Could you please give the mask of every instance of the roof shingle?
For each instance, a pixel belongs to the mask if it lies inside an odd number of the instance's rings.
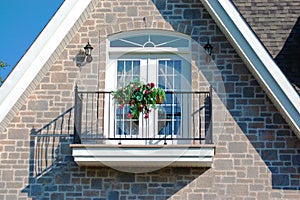
[[[300,53],[299,49],[300,41],[300,1],[298,0],[232,0],[242,15],[272,56],[279,67],[296,89],[300,87]]]

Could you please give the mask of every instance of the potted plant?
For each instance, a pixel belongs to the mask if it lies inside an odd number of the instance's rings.
[[[156,104],[162,104],[165,99],[166,99],[166,95],[164,90],[162,88],[158,87],[154,89],[156,94]]]
[[[141,112],[143,114],[145,119],[149,118],[149,113],[150,113],[152,109],[156,109],[156,104],[161,104],[163,100],[165,100],[166,96],[164,90],[161,88],[157,87],[156,88],[154,83],[150,83],[146,84],[143,83],[139,80],[132,80],[128,85],[117,90],[112,92],[113,97],[121,109],[123,109],[125,105],[129,106],[128,118],[138,119]]]

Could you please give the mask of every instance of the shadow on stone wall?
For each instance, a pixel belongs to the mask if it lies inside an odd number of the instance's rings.
[[[225,133],[231,140],[221,141],[228,146],[217,146],[217,153],[219,148],[223,150],[227,148],[229,152],[221,152],[226,154],[238,163],[242,162],[241,158],[248,152],[243,152],[242,149],[247,150],[248,141],[244,141],[240,139],[231,139],[241,137],[241,135],[246,135],[248,139],[272,174],[272,188],[277,189],[300,190],[300,142],[288,125],[274,106],[246,66],[237,54],[224,35],[217,27],[207,11],[199,1],[189,1],[190,5],[180,4],[178,2],[168,3],[167,1],[153,0],[157,8],[167,22],[171,24],[174,30],[190,35],[196,41],[204,43],[209,38],[214,48],[212,55],[213,67],[199,62],[201,66],[198,66],[202,74],[215,89],[216,94],[226,106],[231,115],[242,131],[241,134],[236,128],[232,127],[234,131]],[[276,58],[279,65],[290,80],[299,87],[300,83],[300,51],[298,51],[300,39],[300,20],[299,18],[282,50]],[[245,148],[235,149],[229,148],[236,143],[245,145]],[[177,8],[185,8],[184,12],[177,12],[177,15],[171,11]],[[225,91],[216,89],[220,85],[224,85]],[[252,165],[248,164],[241,166],[246,169]],[[220,134],[215,132],[214,137]],[[237,169],[242,165],[236,165]],[[247,173],[247,171],[241,173]]]
[[[245,88],[240,88],[243,93],[244,102],[235,100],[235,102],[241,102],[241,104],[235,106],[241,106],[242,113],[248,113],[246,117],[237,116],[234,111],[237,107],[228,110],[233,114],[235,119],[241,128],[272,173],[272,186],[274,189],[295,190],[300,190],[300,154],[300,141],[266,95],[261,89],[256,81],[251,76],[251,92]],[[288,79],[300,93],[300,53],[299,49],[300,39],[300,17],[299,17],[293,28],[282,49],[274,60]]]
[[[56,200],[75,199],[79,198],[87,200],[98,199],[104,200],[129,199],[166,199],[190,183],[207,170],[204,168],[164,168],[155,172],[136,174],[122,172],[106,167],[78,167],[73,161],[59,165],[54,165],[49,171],[38,178],[28,186],[28,195],[34,200],[45,198],[46,199]]]
[[[40,193],[41,191],[41,184],[44,184],[44,180],[40,178],[53,169],[54,165],[56,167],[66,162],[74,160],[70,155],[69,145],[71,141],[73,141],[72,120],[72,114],[73,108],[70,108],[37,131],[33,126],[30,133],[30,148],[29,169],[29,173],[28,182],[30,183],[27,187],[22,190],[22,192],[27,192],[30,197]]]
[[[299,49],[300,41],[300,18],[299,16],[295,24],[290,33],[290,34],[281,50],[275,58],[275,60],[278,65],[287,78],[289,79],[291,83],[295,84],[299,89],[300,87],[300,53]],[[300,88],[299,91],[300,93]]]
[[[61,115],[39,130],[31,129],[30,152],[28,186],[21,191],[28,194],[28,196],[34,200],[45,199],[53,200],[78,199],[90,200],[99,199],[105,200],[128,199],[166,199],[174,194],[182,188],[189,184],[206,171],[209,168],[165,168],[152,172],[135,174],[122,172],[106,167],[80,167],[74,162],[70,146],[73,141],[71,116],[72,108]]]

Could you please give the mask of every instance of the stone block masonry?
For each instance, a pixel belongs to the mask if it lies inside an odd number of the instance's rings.
[[[183,170],[175,168],[166,168],[153,172],[137,174],[129,174],[124,172],[120,172],[110,168],[104,167],[88,167],[78,168],[76,164],[71,162],[66,165],[62,165],[58,167],[54,167],[40,178],[33,178],[27,187],[30,188],[29,193],[29,197],[36,199],[67,200],[65,199],[86,199],[90,200],[97,199],[107,199],[111,200],[122,199],[167,199],[182,188],[190,184],[192,180],[196,178],[205,172],[208,168],[188,168]]]
[[[60,56],[33,91],[4,132],[0,133],[0,199],[72,200],[119,199],[192,199],[299,199],[300,181],[300,165],[299,161],[300,143],[269,99],[205,9],[199,0],[174,0],[170,1],[156,0],[115,0],[103,1],[93,0],[91,6],[95,6],[69,44],[66,44]],[[34,144],[31,132],[33,127],[37,130],[48,124],[58,116],[74,106],[74,88],[77,83],[80,90],[99,90],[105,87],[105,71],[107,62],[106,41],[108,36],[121,32],[147,29],[176,31],[191,37],[199,46],[204,46],[209,38],[214,48],[212,58],[219,74],[213,73],[212,66],[207,66],[200,58],[196,58],[197,52],[193,52],[193,79],[193,87],[198,88],[208,85],[206,80],[213,86],[225,85],[224,91],[214,90],[214,125],[213,130],[216,149],[215,159],[211,168],[164,168],[150,173],[132,174],[117,171],[107,167],[79,167],[74,163],[68,145],[72,142],[73,126],[73,114],[67,116],[51,130],[64,135],[63,137],[45,137]],[[79,69],[73,59],[88,40],[94,46],[93,55],[93,62]],[[50,134],[54,133],[46,128],[45,133]],[[60,126],[62,121],[67,124]],[[142,21],[145,16],[146,22]]]

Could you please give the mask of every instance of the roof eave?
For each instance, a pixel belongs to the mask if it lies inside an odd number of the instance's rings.
[[[226,36],[227,38],[243,60],[253,75],[258,81],[264,90],[290,126],[300,140],[300,100],[299,96],[290,83],[281,71],[265,48],[239,13],[234,5],[228,0],[201,0],[201,1],[212,17]]]
[[[25,91],[27,91],[31,83],[35,80],[39,73],[61,43],[92,0],[87,0],[83,1],[79,0],[65,0],[59,9],[50,21],[15,67],[6,80],[0,88],[1,97],[0,98],[0,124],[1,130],[6,122],[3,124],[9,112],[13,114],[12,110],[23,96]]]

